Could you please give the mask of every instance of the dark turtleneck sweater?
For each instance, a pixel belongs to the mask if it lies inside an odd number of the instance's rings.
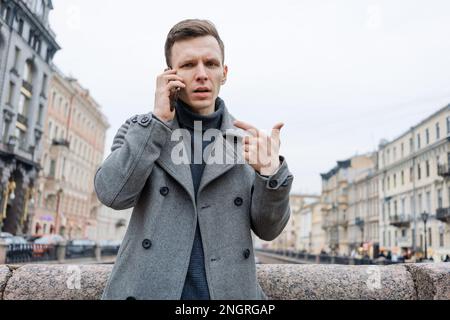
[[[205,166],[205,162],[202,156],[201,164],[194,164],[194,152],[195,148],[194,141],[194,121],[202,121],[202,138],[204,132],[209,129],[220,129],[222,122],[224,107],[224,101],[217,97],[215,108],[215,112],[207,116],[197,114],[191,111],[189,106],[179,99],[176,106],[176,116],[181,128],[188,129],[191,135],[191,146],[190,165],[195,195],[195,199],[197,202],[197,193]],[[183,289],[181,300],[209,300],[210,298],[205,269],[202,239],[199,225],[197,218],[195,235],[188,270]],[[201,138],[202,148],[202,154],[204,150],[212,141],[204,141]]]

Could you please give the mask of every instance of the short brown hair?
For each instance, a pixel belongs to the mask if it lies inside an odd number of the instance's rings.
[[[208,20],[192,19],[188,19],[180,22],[175,25],[169,32],[166,40],[165,47],[165,56],[167,65],[171,67],[171,54],[173,45],[178,41],[199,37],[204,36],[213,36],[217,40],[221,50],[222,54],[222,63],[224,63],[225,57],[225,50],[223,41],[221,39],[215,26],[212,22]]]

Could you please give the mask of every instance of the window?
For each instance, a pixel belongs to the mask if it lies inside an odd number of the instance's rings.
[[[439,237],[439,245],[440,247],[444,247],[444,235],[443,230],[440,230]]]
[[[401,201],[401,215],[403,216],[405,213],[405,198],[402,198]]]
[[[428,240],[429,246],[432,246],[432,230],[431,226],[428,230]]]
[[[414,149],[413,138],[410,138],[409,143],[410,141],[410,153],[413,153]]]
[[[22,93],[21,94],[19,98],[18,113],[26,117],[28,116],[29,102],[29,98]]]
[[[394,147],[393,150],[393,161],[395,161],[397,157],[396,147]]]
[[[404,172],[402,169],[401,174],[401,184],[404,185]]]
[[[422,194],[419,194],[418,197],[418,212],[420,213],[424,212],[422,210],[423,205],[422,207]]]
[[[26,61],[24,68],[23,77],[24,80],[30,84],[32,83],[33,72],[33,68],[32,63],[31,61]]]
[[[43,119],[44,107],[41,103],[39,106],[38,114],[37,123],[39,126],[42,126]]]
[[[388,177],[387,180],[387,190],[391,189],[390,188],[390,177]]]
[[[396,188],[396,174],[393,175],[393,180],[394,188]]]
[[[415,211],[415,209],[414,196],[410,196],[410,211],[408,212],[413,213],[411,212]]]
[[[15,132],[17,139],[18,137],[19,148],[23,150],[27,149],[26,148],[26,131],[23,130],[17,127],[16,128],[16,132]]]
[[[15,90],[15,86],[14,82],[11,81],[10,83],[9,90],[8,94],[7,103],[8,104],[11,106],[12,106],[12,102],[14,95]]]
[[[52,159],[50,162],[50,164],[49,177],[54,178],[55,178],[56,164],[56,160]]]
[[[401,146],[401,156],[403,159],[404,155],[404,144],[402,141]]]
[[[24,21],[23,19],[19,19],[18,31],[19,35],[23,36],[21,35],[23,35]]]
[[[421,168],[419,163],[418,165],[418,180],[422,179],[421,178]]]
[[[427,145],[431,142],[430,141],[429,137],[430,139],[429,134],[429,129],[427,128],[425,132],[426,136],[426,143]]]
[[[10,125],[10,122],[6,121],[5,120],[3,128],[2,137],[4,143],[8,143],[8,137]]]
[[[426,176],[429,177],[430,175],[430,167],[428,159],[426,162]]]
[[[20,56],[21,50],[17,47],[15,47],[14,64],[14,68],[17,72],[17,68]]]
[[[450,116],[448,117],[447,118],[447,134],[450,134]]]
[[[394,216],[397,216],[398,214],[397,206],[397,202],[395,199],[394,204]]]
[[[46,97],[47,89],[47,81],[48,77],[45,73],[43,76],[42,84],[42,88],[41,95],[45,97]]]
[[[388,247],[391,247],[391,233],[392,232],[388,231]]]
[[[52,131],[53,127],[52,128],[52,123],[53,122],[49,121],[48,128],[48,136],[51,140],[52,135]]]
[[[426,193],[426,211],[429,213],[431,213],[431,192],[429,191],[427,192]]]
[[[421,147],[421,142],[420,135],[418,132],[417,137],[417,148],[420,149]]]
[[[413,167],[410,167],[409,181],[412,182],[413,182],[413,173],[414,175]]]
[[[439,140],[440,138],[440,130],[439,123],[440,122],[436,123],[436,140]]]
[[[442,191],[442,189],[438,189],[437,192],[437,204],[438,208],[442,208],[443,206]]]

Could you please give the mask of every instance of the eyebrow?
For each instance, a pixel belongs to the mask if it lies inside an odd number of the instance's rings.
[[[191,57],[190,58],[186,58],[182,60],[181,59],[180,65],[191,62],[194,62],[198,59]],[[217,63],[221,64],[220,63],[220,60],[214,57],[209,57],[211,58],[206,58],[206,61],[211,61]]]

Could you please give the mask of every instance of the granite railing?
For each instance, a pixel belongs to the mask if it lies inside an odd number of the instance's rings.
[[[257,265],[257,275],[261,286],[270,299],[277,300],[353,300],[357,299],[372,300],[407,300],[450,299],[450,263],[434,263],[432,264],[406,264],[386,266],[309,265],[292,264],[272,265]],[[53,265],[40,264],[19,266],[7,265],[0,265],[0,300],[99,300],[113,267],[114,266],[101,264],[95,265]]]

